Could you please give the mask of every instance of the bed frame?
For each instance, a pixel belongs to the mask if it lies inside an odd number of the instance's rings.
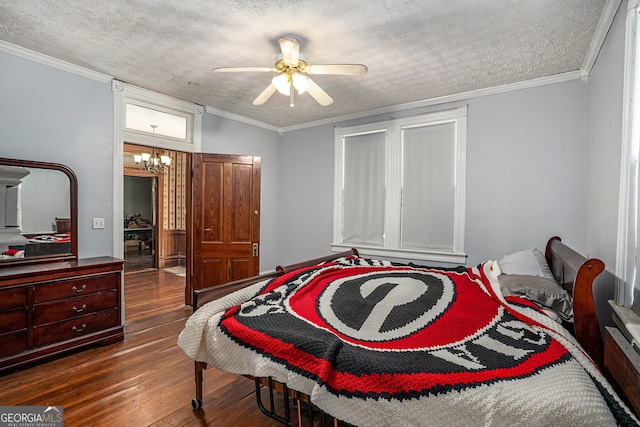
[[[603,346],[604,328],[612,323],[611,310],[607,300],[613,298],[614,286],[614,277],[604,269],[604,263],[600,260],[586,258],[564,244],[559,237],[555,236],[548,240],[545,252],[546,259],[558,282],[573,289],[574,305],[574,332],[578,341],[599,367],[603,366],[604,344]],[[288,426],[291,426],[290,408],[289,404],[291,400],[310,403],[307,397],[290,389],[284,384],[278,383],[269,378],[255,378],[257,403],[262,412]],[[257,282],[277,277],[293,270],[350,255],[358,255],[357,248],[352,250],[334,254],[286,266],[278,266],[274,272],[194,291],[193,298],[194,311],[208,302],[212,301]],[[199,410],[203,405],[203,371],[207,368],[207,363],[195,361],[196,396],[192,401],[193,410]],[[274,389],[282,393],[285,399],[284,408],[284,416],[277,414],[275,410],[273,393]],[[269,408],[262,403],[260,389],[264,386],[269,387]],[[333,424],[337,426],[337,420],[333,419]],[[299,413],[302,405],[297,405]],[[322,420],[324,424],[324,414]]]
[[[359,254],[358,249],[352,248],[351,250],[333,254],[285,266],[277,266],[274,272],[260,275],[198,290],[193,291],[193,312],[207,303],[220,298],[233,292],[264,280],[275,278],[289,272],[303,267],[315,265],[340,258]],[[291,426],[291,419],[289,411],[291,397],[299,402],[309,402],[308,397],[289,389],[286,384],[278,383],[269,378],[255,378],[257,404],[261,411],[266,415],[283,423],[287,426]],[[192,401],[192,406],[195,411],[203,406],[203,373],[207,366],[205,362],[195,361],[195,372],[196,396]],[[273,390],[281,392],[285,398],[284,411],[284,416],[278,415],[275,409]],[[269,390],[269,408],[267,409],[260,398],[260,390],[261,386],[267,386]],[[297,411],[301,411],[300,404]]]
[[[573,289],[574,335],[578,341],[598,366],[602,369],[604,365],[604,327],[613,325],[612,311],[608,301],[614,298],[615,278],[610,272],[606,271],[604,262],[595,258],[588,259],[562,243],[560,237],[555,236],[550,238],[546,246],[545,255],[550,268],[558,282]]]

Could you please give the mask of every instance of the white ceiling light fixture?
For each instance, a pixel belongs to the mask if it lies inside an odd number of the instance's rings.
[[[166,155],[159,155],[153,148],[151,153],[142,152],[142,153],[133,155],[134,161],[140,170],[146,171],[152,173],[162,173],[170,166],[171,162],[171,158]]]
[[[280,74],[272,79],[272,84],[279,93],[290,97],[290,106],[294,107],[294,98],[292,95],[292,89],[297,90],[299,96],[300,95],[304,94],[310,86],[308,77],[302,75],[298,72],[292,71],[293,72]]]
[[[306,92],[309,87],[309,78],[300,74],[296,72],[289,75],[285,74],[281,74],[273,78],[272,81],[278,92],[286,96],[290,96],[290,92],[291,84],[298,92],[298,94],[302,94]]]
[[[306,57],[299,52],[299,40],[283,37],[279,41],[281,53],[276,56],[276,68],[262,67],[251,67],[233,68],[229,67],[215,68],[213,72],[275,72],[280,74],[273,78],[271,84],[253,101],[253,105],[262,105],[276,92],[290,97],[290,106],[294,107],[294,94],[296,89],[299,95],[308,92],[321,106],[327,106],[333,104],[333,99],[310,78],[302,73],[307,74],[366,75],[369,69],[363,64],[339,64],[309,65]]]

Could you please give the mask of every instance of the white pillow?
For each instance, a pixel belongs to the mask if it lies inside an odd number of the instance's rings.
[[[520,251],[504,256],[498,263],[503,274],[508,274],[527,275],[532,276],[543,277],[554,281],[556,280],[547,264],[545,256],[536,248],[533,248]]]

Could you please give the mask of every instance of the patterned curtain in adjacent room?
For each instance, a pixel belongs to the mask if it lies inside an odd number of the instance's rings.
[[[163,196],[164,207],[163,218],[164,228],[170,230],[186,230],[186,153],[176,152],[169,152],[171,159],[171,166],[165,170]]]

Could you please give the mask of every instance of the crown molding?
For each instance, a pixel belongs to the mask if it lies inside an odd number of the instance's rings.
[[[280,127],[208,106],[204,107],[207,113],[215,115],[282,134],[286,132],[342,122],[376,115],[392,113],[411,109],[425,107],[479,97],[540,86],[577,79],[585,77],[584,71],[579,70],[556,75],[510,84],[423,100],[410,103],[402,104],[309,122],[284,127]],[[113,81],[114,77],[65,62],[0,40],[0,50],[5,52],[68,72],[105,83]],[[621,0],[609,0],[603,14],[609,16],[611,21],[619,4]],[[612,22],[608,22],[606,27],[607,31]],[[601,18],[601,22],[606,20]],[[598,28],[602,28],[599,23]]]
[[[466,92],[423,100],[410,103],[402,104],[335,117],[322,120],[295,125],[285,127],[281,129],[281,133],[340,122],[378,115],[437,105],[480,97],[541,86],[578,79],[581,77],[579,70],[530,80],[521,82]]]
[[[282,133],[282,128],[263,122],[243,116],[215,108],[214,107],[206,106],[205,109],[207,113],[229,119],[251,125],[268,130],[275,132]]]
[[[0,41],[0,50],[13,55],[20,57],[45,65],[68,72],[84,77],[104,83],[110,82],[114,77],[82,67],[36,52],[27,49],[4,41]]]
[[[582,76],[584,77],[588,77],[606,38],[606,36],[615,18],[616,13],[621,3],[621,0],[608,0],[605,5],[604,9],[597,26],[586,57],[581,68]]]
[[[530,88],[579,79],[584,77],[580,69],[570,72],[509,84],[503,85],[429,99],[410,103],[402,104],[335,117],[283,127],[278,127],[243,116],[207,106],[206,111],[208,113],[251,125],[282,134],[286,132],[342,122],[371,116],[391,113],[453,102]]]

